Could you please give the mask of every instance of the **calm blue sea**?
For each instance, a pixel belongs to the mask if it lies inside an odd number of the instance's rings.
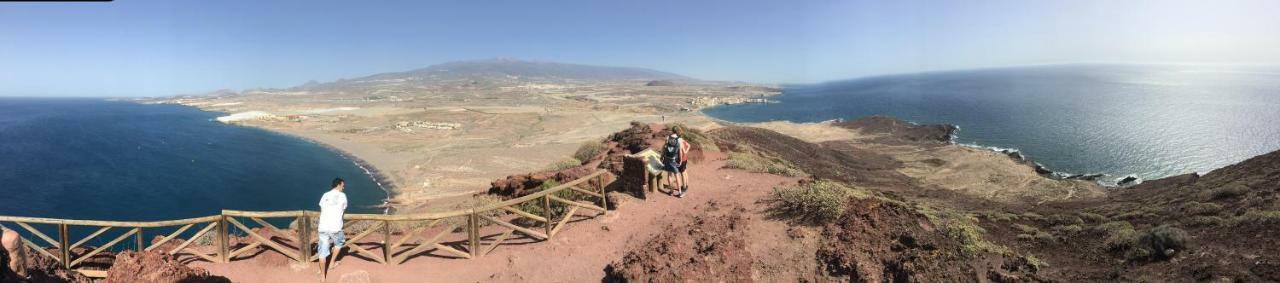
[[[1148,179],[1193,172],[1206,172],[1280,148],[1280,68],[1242,67],[1098,65],[1068,65],[941,72],[873,77],[819,84],[788,86],[775,104],[736,105],[704,110],[711,116],[730,121],[753,122],[779,120],[811,122],[835,119],[851,119],[880,113],[919,123],[948,123],[960,126],[957,143],[1018,149],[1025,155],[1055,171],[1074,173],[1102,173],[1110,175],[1109,180],[1131,174]]]
[[[382,211],[372,206],[382,203],[386,195],[359,166],[328,148],[305,140],[252,128],[222,124],[211,120],[221,114],[175,105],[147,105],[98,99],[58,99],[0,98],[0,215],[106,220],[160,220],[215,215],[222,209],[255,210],[318,210],[316,203],[334,177],[346,178],[351,211],[376,213]]]

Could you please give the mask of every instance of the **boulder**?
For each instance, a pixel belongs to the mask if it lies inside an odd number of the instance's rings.
[[[141,252],[127,251],[116,255],[114,264],[107,272],[107,276],[104,282],[171,282],[175,283],[224,282],[232,282],[227,278],[210,274],[207,270],[189,267],[179,262],[169,255],[156,252]]]
[[[43,255],[28,247],[23,247],[26,256],[24,264],[27,280],[19,280],[19,276],[15,272],[9,268],[10,261],[14,260],[4,249],[0,249],[0,282],[30,282],[34,283],[51,282],[94,282],[89,278],[84,276],[80,273],[63,268],[61,263]]]

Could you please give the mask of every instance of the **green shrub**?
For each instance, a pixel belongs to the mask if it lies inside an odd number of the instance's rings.
[[[865,194],[860,196],[852,189],[831,181],[820,180],[815,182],[794,186],[776,187],[766,201],[771,215],[778,218],[785,218],[801,224],[824,224],[835,220],[843,214],[847,200],[856,196],[866,198]]]
[[[778,158],[764,156],[762,153],[749,151],[750,147],[742,146],[738,148],[744,152],[728,152],[728,160],[725,167],[750,171],[752,172],[765,173],[792,177],[805,175],[805,173],[789,162]]]
[[[1055,234],[1062,235],[1069,235],[1081,232],[1084,229],[1080,225],[1072,224],[1070,225],[1060,225],[1051,227],[1050,230],[1054,231]]]
[[[1104,236],[1104,245],[1108,250],[1115,251],[1124,251],[1131,247],[1137,238],[1137,233],[1129,222],[1123,221],[1113,221],[1091,228],[1091,230]]]
[[[1051,225],[1075,225],[1082,224],[1085,222],[1079,217],[1074,215],[1066,214],[1054,214],[1046,218],[1046,221]]]
[[[607,145],[600,141],[588,141],[583,143],[577,150],[574,154],[574,158],[578,160],[583,162],[588,161],[594,158],[598,155],[607,149]]]
[[[1031,212],[1027,212],[1022,214],[1022,218],[1025,219],[1029,221],[1041,222],[1045,221],[1045,217],[1037,213]]]
[[[1223,199],[1232,198],[1245,195],[1249,191],[1248,187],[1242,184],[1237,184],[1233,183],[1217,189],[1210,191],[1209,200],[1218,200]]]
[[[1032,226],[1021,224],[1014,224],[1013,227],[1019,231],[1023,233],[1033,233],[1041,231],[1037,228]]]
[[[1169,258],[1186,247],[1188,236],[1186,232],[1178,228],[1165,225],[1163,225],[1150,230],[1138,237],[1136,241],[1131,245],[1131,249],[1124,254],[1129,259],[1165,259]]]
[[[1049,264],[1043,260],[1039,259],[1033,255],[1029,254],[1023,257],[1027,264],[1031,266],[1033,270],[1031,271],[1037,271],[1041,270],[1045,267],[1049,266]]]
[[[568,158],[556,162],[548,166],[547,171],[559,171],[568,169],[580,166],[582,162],[580,160],[572,158]]]
[[[1102,223],[1109,220],[1106,216],[1098,214],[1086,212],[1077,213],[1081,219],[1090,223]]]
[[[1217,214],[1222,210],[1222,206],[1216,203],[1204,203],[1192,201],[1182,204],[1182,210],[1184,214],[1189,215],[1213,215]]]
[[[1280,224],[1280,211],[1276,211],[1272,210],[1268,211],[1256,210],[1250,210],[1243,214],[1232,218],[1231,223],[1236,226],[1250,224],[1257,225],[1271,225]]]
[[[930,218],[936,223],[940,223],[945,236],[956,241],[960,244],[960,251],[962,255],[970,257],[976,255],[980,252],[989,252],[1003,254],[1007,254],[1011,251],[1005,246],[997,245],[985,240],[983,235],[987,231],[977,225],[977,220],[973,215],[944,211],[934,211],[930,210],[930,214],[936,215]]]
[[[1023,241],[1043,243],[1051,243],[1055,242],[1056,238],[1052,235],[1048,233],[1040,231],[1016,235],[1016,239]]]
[[[1002,211],[987,211],[979,215],[991,221],[1002,222],[1008,222],[1020,219],[1018,215]]]
[[[1137,210],[1135,211],[1131,211],[1119,214],[1112,218],[1116,219],[1129,220],[1147,218],[1152,217],[1153,215],[1141,210]]]
[[[1212,216],[1196,215],[1183,219],[1182,223],[1187,226],[1197,227],[1206,226],[1216,226],[1224,224],[1226,221],[1224,218],[1216,216]]]

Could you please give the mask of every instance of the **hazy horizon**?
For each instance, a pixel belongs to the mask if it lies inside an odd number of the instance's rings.
[[[394,2],[371,5],[337,2],[259,2],[239,1],[200,2],[121,1],[105,3],[0,3],[0,42],[0,86],[0,96],[46,97],[50,96],[105,97],[199,94],[221,89],[277,88],[295,86],[311,80],[326,81],[420,68],[446,62],[500,57],[579,64],[648,68],[702,79],[774,83],[811,83],[889,74],[1054,64],[1151,64],[1280,65],[1280,17],[1270,17],[1269,11],[1280,10],[1280,1],[1229,1],[1209,3],[1186,1],[1139,1],[1119,3],[1100,1],[984,1],[832,2],[780,3],[757,1],[688,3],[672,1],[638,3],[560,2],[556,4],[516,2],[495,4]]]

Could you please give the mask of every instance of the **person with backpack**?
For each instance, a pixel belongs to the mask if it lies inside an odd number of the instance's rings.
[[[687,194],[688,188],[687,179],[685,173],[688,166],[688,162],[687,158],[690,147],[689,143],[683,139],[678,134],[673,133],[668,139],[664,147],[663,159],[664,165],[664,170],[668,172],[668,177],[672,195],[682,198]]]

